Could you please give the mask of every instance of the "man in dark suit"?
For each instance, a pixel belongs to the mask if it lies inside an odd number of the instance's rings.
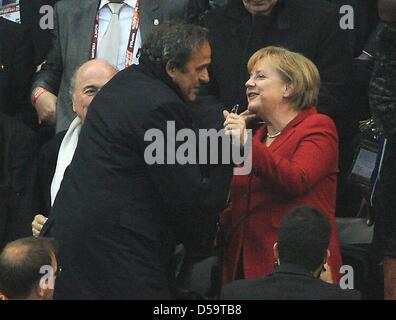
[[[35,116],[35,112],[30,103],[29,94],[29,89],[34,71],[33,58],[32,52],[33,50],[31,41],[24,27],[18,24],[0,17],[0,107],[0,111],[12,117],[15,117],[22,121],[30,127],[34,127],[37,122]]]
[[[73,110],[77,115],[68,129],[57,134],[47,143],[41,149],[38,157],[36,182],[32,191],[35,195],[35,216],[32,225],[33,236],[37,236],[50,213],[50,210],[65,171],[67,167],[70,163],[74,154],[79,133],[82,125],[85,119],[86,113],[94,97],[111,78],[116,74],[117,70],[105,61],[95,59],[86,62],[76,70],[72,79],[71,93],[73,104]]]
[[[176,155],[171,150],[178,150],[183,141],[174,141],[169,124],[178,130],[184,129],[193,130],[194,126],[187,103],[196,100],[200,84],[209,81],[207,68],[210,63],[211,50],[206,37],[206,30],[196,26],[183,24],[164,24],[144,43],[139,65],[119,72],[98,94],[90,106],[73,159],[65,175],[54,203],[50,217],[42,230],[44,236],[50,228],[59,243],[59,263],[63,270],[57,281],[55,297],[59,299],[75,298],[82,299],[166,299],[171,297],[168,275],[173,272],[169,268],[171,255],[175,244],[181,242],[188,249],[212,245],[217,214],[225,207],[231,171],[229,166],[213,166],[209,176],[203,177],[197,160],[185,164],[171,159]]]
[[[54,42],[45,64],[33,85],[32,98],[39,116],[44,121],[50,123],[56,123],[56,132],[67,129],[74,117],[70,107],[69,84],[73,71],[83,63],[92,58],[91,53],[100,58],[101,48],[104,31],[109,24],[111,14],[108,8],[108,1],[90,0],[66,0],[58,2],[55,6],[55,17]],[[127,50],[128,37],[131,36],[135,41],[133,52],[134,57],[142,42],[156,25],[171,19],[184,19],[187,15],[188,0],[169,0],[165,1],[155,0],[139,1],[139,10],[140,24],[136,33],[130,32],[134,10],[137,10],[136,0],[113,0],[114,3],[125,3],[121,9],[120,14],[121,41],[119,45],[114,45],[114,50],[119,53],[118,64],[124,66],[126,61],[124,56]],[[94,30],[97,26],[99,35],[95,41]],[[99,13],[98,25],[96,23],[96,17]],[[40,87],[48,91],[43,92]],[[124,21],[124,15],[128,21]]]
[[[256,300],[349,300],[360,299],[360,293],[355,290],[342,290],[339,286],[327,283],[319,278],[329,255],[328,247],[331,234],[331,226],[326,217],[317,209],[306,207],[300,207],[291,211],[282,221],[278,231],[278,241],[274,246],[274,252],[276,267],[272,275],[262,278],[235,281],[225,286],[222,291],[222,299],[229,300],[243,300],[247,299]]]

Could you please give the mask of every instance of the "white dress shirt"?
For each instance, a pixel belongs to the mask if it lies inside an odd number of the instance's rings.
[[[117,69],[121,70],[125,68],[126,56],[126,52],[131,31],[132,20],[137,0],[124,0],[124,5],[120,12],[119,19],[121,26],[121,38],[118,57]],[[111,12],[107,4],[111,1],[107,0],[101,0],[99,8],[99,19],[98,42],[97,55],[98,57],[101,49],[101,39],[102,39],[111,19]],[[133,64],[138,64],[139,62],[138,58],[135,57],[137,53],[142,44],[140,30],[140,26],[139,28],[136,37],[133,54]]]

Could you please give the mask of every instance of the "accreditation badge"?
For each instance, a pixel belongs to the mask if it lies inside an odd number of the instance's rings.
[[[21,23],[20,14],[20,9],[19,0],[0,0],[0,17],[2,17],[11,21],[18,22],[16,23]]]

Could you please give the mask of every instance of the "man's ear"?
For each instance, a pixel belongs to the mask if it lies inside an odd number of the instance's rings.
[[[176,71],[176,66],[175,68],[169,60],[166,64],[166,71],[169,77],[173,80],[174,80]]]
[[[275,260],[277,261],[279,259],[278,244],[276,241],[273,246],[274,256]]]

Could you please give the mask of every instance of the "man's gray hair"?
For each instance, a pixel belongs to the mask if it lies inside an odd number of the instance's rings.
[[[202,47],[207,40],[207,36],[208,30],[199,26],[175,21],[164,23],[155,28],[144,43],[142,47],[142,54],[151,61],[165,66],[168,62],[182,72],[192,56],[193,51]]]

